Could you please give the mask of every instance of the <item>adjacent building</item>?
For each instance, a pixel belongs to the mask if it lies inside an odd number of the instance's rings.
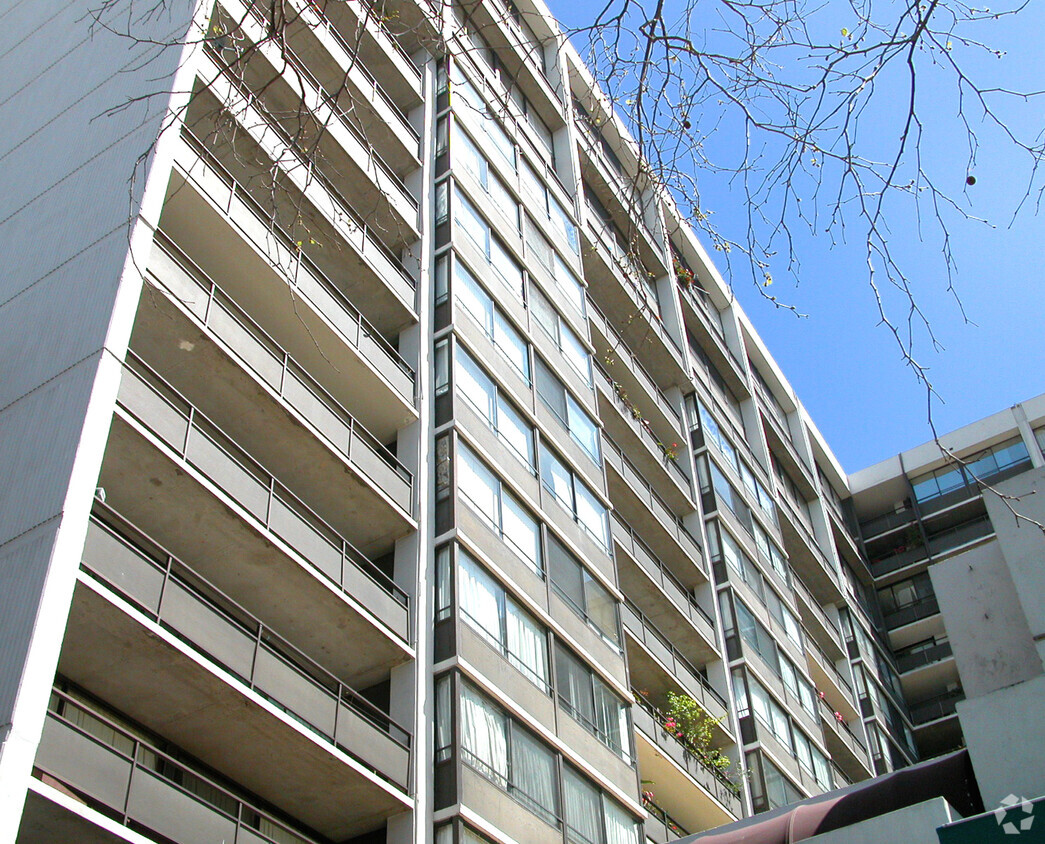
[[[637,161],[634,145],[543,6],[524,0],[449,3],[288,0],[277,6],[241,2],[144,4],[24,1],[0,15],[0,144],[1,343],[7,365],[0,395],[0,841],[549,842],[659,844],[908,765],[959,738],[922,714],[958,687],[913,645],[943,633],[942,623],[919,615],[917,636],[895,618],[930,593],[893,586],[936,559],[940,530],[981,540],[979,488],[940,487],[934,504],[918,492],[931,455],[847,477],[684,218]],[[990,444],[997,474],[1042,458],[1032,434],[1020,427],[1021,458],[993,432],[958,471],[975,470]],[[889,563],[915,532],[935,556]]]

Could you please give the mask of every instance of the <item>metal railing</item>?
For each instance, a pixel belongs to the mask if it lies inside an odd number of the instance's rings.
[[[738,785],[728,778],[726,774],[706,761],[702,753],[693,748],[664,725],[668,717],[640,697],[638,706],[632,710],[636,729],[657,747],[657,752],[672,760],[709,794],[735,816],[740,816],[741,806]]]
[[[115,592],[138,606],[156,623],[235,675],[251,690],[271,700],[321,736],[377,774],[405,788],[409,778],[410,733],[388,715],[266,625],[188,565],[177,559],[112,509],[96,503],[102,517],[92,513],[82,566]],[[359,732],[365,725],[374,729],[400,749],[398,756],[392,747],[382,747]],[[394,776],[388,768],[399,766]]]
[[[304,7],[310,9],[315,15],[315,22],[308,22],[313,28],[320,27],[333,39],[349,58],[350,63],[347,68],[339,63],[342,72],[356,68],[373,87],[378,96],[389,106],[415,140],[419,140],[420,136],[417,130],[410,124],[407,116],[394,101],[360,57],[358,46],[352,46],[344,36],[333,24],[319,8],[317,4],[309,0],[305,0]],[[407,55],[409,66],[416,71],[416,67]]]
[[[956,704],[965,699],[965,691],[959,690],[952,692],[948,692],[927,700],[911,705],[911,719],[914,724],[920,725],[949,716],[956,713]]]
[[[236,179],[204,144],[188,130],[182,128],[182,138],[203,163],[228,187],[232,196],[241,201],[258,220],[269,234],[273,235],[281,247],[299,263],[358,329],[382,348],[413,382],[415,375],[414,370],[380,334],[317,264],[300,249],[292,238]],[[360,233],[385,256],[398,263],[393,253],[379,241],[367,236],[364,223]],[[301,286],[302,280],[298,278],[287,282],[294,286]],[[264,254],[267,250],[264,244],[255,244]],[[405,277],[413,288],[413,282],[407,273]]]
[[[686,836],[690,834],[685,828],[676,821],[650,797],[643,795],[642,804],[652,818],[664,826],[665,837],[663,841],[658,840],[658,844],[665,844],[669,841]],[[647,828],[646,833],[648,838],[651,831]],[[646,821],[647,827],[651,824],[648,820]]]
[[[653,398],[658,407],[673,421],[680,434],[683,428],[681,416],[662,391],[631,349],[611,324],[596,302],[588,299],[589,316],[598,317],[593,320],[612,343],[611,355],[626,355],[628,359],[626,367]]]
[[[689,589],[685,587],[676,575],[658,558],[641,537],[614,512],[612,516],[611,530],[614,540],[621,544],[636,561],[661,588],[667,595],[676,595],[676,604],[681,603],[697,613],[714,630],[714,622],[710,614],[696,602]],[[707,572],[703,559],[694,560],[706,576]]]
[[[689,559],[703,559],[703,554],[700,544],[642,474],[627,457],[619,446],[603,431],[604,455],[612,455],[621,462],[619,470],[623,472],[626,482],[633,481],[638,487],[632,486],[633,491],[643,502],[667,531],[671,534]]]
[[[886,628],[890,630],[940,613],[938,601],[935,595],[930,595],[918,599],[901,607],[890,613],[884,615],[883,620]]]
[[[228,844],[255,844],[260,841],[272,844],[320,844],[319,840],[290,826],[215,781],[201,768],[148,742],[84,702],[54,688],[35,765],[88,799],[123,826],[136,826],[166,835],[168,840],[179,833],[185,837],[179,840],[192,840],[204,829]],[[110,776],[100,776],[101,771],[108,771]]]
[[[901,674],[936,663],[953,656],[952,646],[948,641],[912,653],[908,653],[897,657],[897,669]]]
[[[346,573],[349,568],[357,570],[408,612],[410,598],[392,579],[250,456],[135,355],[129,351],[118,398],[120,405],[165,444],[177,457],[209,478],[268,530],[285,541],[342,591],[346,591]],[[222,472],[227,473],[234,483],[222,483]]]
[[[625,421],[645,444],[647,448],[666,468],[669,473],[674,472],[676,476],[675,483],[680,485],[687,496],[692,496],[690,479],[677,463],[677,457],[668,457],[669,447],[662,444],[642,418],[637,417],[617,390],[617,383],[598,362],[595,362],[595,371],[600,375],[611,400],[619,406],[619,412]],[[684,446],[679,447],[685,453]]]
[[[685,679],[691,681],[685,685],[687,693],[697,693],[696,700],[710,713],[727,709],[726,701],[710,684],[696,668],[631,600],[626,597],[620,611],[626,627],[644,645],[654,645],[650,652],[659,650],[668,670],[678,674],[677,668],[681,667],[686,673]]]
[[[155,242],[185,275],[186,289],[169,292],[184,304],[239,358],[240,365],[266,384],[304,419],[311,423],[354,468],[383,490],[408,513],[413,509],[413,475],[380,441],[363,426],[207,276],[162,235],[158,235]],[[387,486],[391,476],[382,477],[366,467],[376,459],[379,466],[386,466],[406,486],[398,494]],[[367,449],[367,460],[359,461],[353,452],[353,445]],[[148,273],[163,287],[169,289],[170,279],[157,278],[151,266]],[[202,298],[192,298],[197,292]]]

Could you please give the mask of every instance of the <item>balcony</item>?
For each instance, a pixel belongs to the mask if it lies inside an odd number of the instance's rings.
[[[837,660],[846,657],[846,652],[838,626],[827,614],[821,605],[813,596],[802,580],[792,571],[791,581],[797,598],[798,606],[807,635],[826,653],[830,651],[830,659]],[[813,627],[813,633],[807,628]]]
[[[410,736],[405,730],[226,598],[181,567],[167,573],[133,553],[123,553],[117,561],[88,559],[77,584],[59,664],[61,674],[107,701],[133,719],[200,758],[246,788],[326,836],[337,839],[379,828],[387,817],[409,808]],[[94,565],[121,582],[120,593],[90,572]]]
[[[323,172],[348,198],[348,205],[363,214],[377,230],[391,234],[405,232],[411,241],[418,237],[419,205],[403,179],[420,165],[416,155],[398,155],[397,166],[380,152],[358,123],[357,109],[347,110],[328,93],[307,62],[285,40],[277,46],[267,34],[268,25],[262,7],[254,3],[248,9],[234,0],[224,0],[227,5],[240,8],[221,24],[231,31],[237,28],[246,38],[233,73],[214,49],[208,49],[211,66],[199,69],[207,91],[233,114],[244,130],[257,136],[264,135],[264,126],[278,135],[282,149],[271,157],[280,162],[284,153],[299,149],[305,174]],[[198,135],[204,134],[193,125],[198,109],[190,110],[189,127]],[[345,77],[335,83],[335,92],[341,92],[347,85]]]
[[[317,115],[289,118],[305,108],[292,102],[270,104],[257,99],[245,83],[221,74],[216,63],[200,71],[216,75],[207,88],[197,93],[190,105],[183,134],[197,147],[204,147],[211,161],[220,161],[220,170],[248,192],[266,224],[287,231],[294,251],[304,253],[364,308],[375,325],[399,328],[415,320],[417,259],[411,257],[409,270],[401,256],[408,253],[419,237],[413,196],[383,168],[378,167],[374,176],[367,145],[333,117],[323,124]],[[342,253],[356,253],[361,279],[338,262]],[[374,282],[374,303],[356,295],[365,282]],[[269,98],[292,95],[273,84]],[[309,145],[303,139],[316,134],[322,139]],[[192,173],[191,158],[185,169]]]
[[[353,407],[357,416],[373,431],[403,426],[414,418],[414,372],[374,324],[349,300],[341,286],[296,246],[289,233],[267,219],[262,208],[214,158],[190,138],[177,154],[179,166],[173,174],[160,224],[167,237],[205,278],[219,279],[224,292],[249,309],[250,316],[318,379],[327,391]],[[339,274],[354,273],[356,282],[370,288],[372,304],[396,324],[403,319],[380,306],[385,286],[378,268],[367,269],[366,260],[387,258],[361,231],[356,254],[368,257],[357,261],[352,252],[342,253]],[[346,384],[359,385],[362,389],[347,391]]]
[[[811,529],[796,511],[793,504],[786,497],[780,496],[785,506],[778,506],[777,511],[784,516],[778,520],[791,567],[799,576],[813,599],[821,604],[835,604],[844,600],[838,570],[822,549]]]
[[[405,788],[409,778],[410,734],[375,706],[207,580],[200,573],[174,557],[109,508],[102,507],[92,516],[81,566],[92,578],[144,613],[151,620],[220,665],[267,700],[278,702],[281,708],[346,750],[371,770]],[[346,736],[366,737],[359,747],[343,747]]]
[[[686,582],[692,579],[694,567],[706,575],[707,569],[699,543],[614,441],[609,436],[603,435],[603,458],[607,469],[607,486],[611,501],[627,523],[639,529],[647,543],[659,559],[665,562],[679,578]]]
[[[647,616],[678,646],[685,649],[696,662],[704,663],[721,657],[714,622],[709,613],[696,602],[690,589],[659,561],[642,540],[614,513],[611,520],[611,532],[618,551],[616,555],[620,585],[623,592],[642,605]]]
[[[149,276],[170,297],[154,296],[150,306],[139,309],[130,344],[136,358],[150,361],[150,368],[194,406],[220,422],[223,430],[250,453],[264,455],[267,463],[297,489],[309,491],[314,500],[322,500],[325,490],[337,489],[337,509],[359,510],[365,517],[385,522],[397,518],[413,525],[413,476],[384,445],[220,289],[167,258],[170,252],[158,256],[165,266],[150,265]],[[382,432],[384,438],[395,439],[395,429]]]
[[[156,839],[184,844],[194,844],[202,840],[241,844],[292,842],[296,844],[323,844],[306,830],[292,825],[218,781],[205,767],[177,752],[173,755],[108,717],[98,708],[54,690],[35,764],[40,779],[31,779],[18,844],[42,844],[61,841],[82,844],[105,844],[140,839],[129,832],[126,838],[111,830],[114,823]]]
[[[824,699],[819,699],[820,715],[826,747],[834,761],[842,764],[847,772],[846,781],[851,782],[866,779],[872,776],[872,763],[863,739],[854,732],[848,721],[838,719],[828,703]],[[851,723],[860,724],[860,718],[856,717]],[[856,728],[862,732],[862,725]]]
[[[939,614],[939,605],[935,595],[929,595],[905,605],[884,616],[884,623],[886,628],[891,631],[901,627]]]
[[[612,377],[619,381],[630,395],[641,397],[642,406],[648,409],[648,415],[655,417],[657,428],[661,428],[676,441],[683,436],[684,427],[682,418],[672,401],[666,396],[646,369],[620,336],[595,302],[589,299],[588,306],[589,324],[592,330],[592,341],[601,357],[608,356],[622,365],[612,367]]]
[[[348,101],[348,107],[341,112],[358,127],[362,134],[387,156],[395,169],[419,168],[420,137],[405,111],[422,104],[420,97],[415,97],[413,90],[401,98],[401,106],[362,59],[360,46],[348,40],[319,9],[318,4],[289,0],[287,21],[288,39],[295,52],[315,73],[330,101]],[[224,5],[242,7],[238,0],[222,0]]]
[[[126,518],[147,529],[155,540],[205,573],[218,587],[228,591],[253,612],[274,622],[313,658],[352,682],[364,686],[411,656],[409,599],[387,574],[205,420],[128,368],[124,373],[119,400],[99,480],[109,504]],[[344,638],[357,643],[359,653],[346,660]]]
[[[589,208],[586,226],[582,227],[584,274],[590,286],[589,295],[612,320],[612,327],[649,370],[664,373],[664,383],[687,384],[689,377],[678,343],[668,332],[659,316],[657,303],[649,298],[642,275],[644,271]]]
[[[900,674],[906,674],[940,662],[953,657],[953,652],[949,641],[897,657],[897,668]]]
[[[682,436],[664,443],[653,430],[651,423],[641,415],[639,408],[631,403],[622,385],[615,381],[597,362],[595,368],[595,380],[600,400],[600,416],[610,433],[646,476],[656,479],[659,493],[674,510],[688,512],[696,509],[692,496],[690,479],[680,466],[680,459],[688,462],[688,446]]]
[[[807,659],[806,663],[812,680],[817,688],[825,692],[832,705],[846,718],[852,720],[858,719],[859,715],[851,682],[838,669],[834,660],[830,659],[807,633],[805,638]]]
[[[605,197],[613,197],[612,203],[604,203],[608,209],[611,204],[616,206],[622,219],[627,221],[626,233],[630,236],[632,228],[636,234],[637,247],[648,266],[656,268],[656,275],[661,276],[667,272],[668,266],[665,260],[663,238],[652,231],[646,219],[646,211],[652,209],[656,214],[656,203],[644,197],[642,189],[623,169],[618,162],[612,161],[605,151],[606,142],[595,127],[583,118],[575,122],[582,143],[578,146],[582,156],[581,164],[586,176],[595,177],[592,182],[601,182],[600,193]]]
[[[955,716],[957,703],[965,699],[965,691],[959,690],[940,695],[911,705],[910,710],[912,723],[918,728],[936,721]]]
[[[379,78],[390,95],[404,110],[421,104],[423,100],[422,74],[405,48],[389,29],[389,19],[370,2],[345,3],[334,0],[318,0],[313,6],[320,10],[338,34],[340,40],[353,46],[357,59]],[[414,31],[410,23],[399,13],[396,21],[405,28],[405,32],[418,37],[424,37],[422,27]],[[425,20],[425,27],[431,25]]]
[[[920,543],[912,547],[895,548],[892,553],[873,559],[870,564],[872,574],[877,578],[924,561],[937,559],[955,552],[994,535],[992,523],[986,514],[933,534],[929,537],[927,546]]]
[[[693,664],[664,635],[629,599],[626,598],[620,609],[624,629],[660,667],[674,678],[677,684],[714,718],[723,720],[717,729],[728,737],[727,705],[723,697],[711,687],[709,683]]]
[[[640,772],[643,779],[653,781],[657,801],[687,828],[698,830],[708,829],[740,818],[743,812],[739,788],[722,772],[714,768],[663,726],[667,717],[641,697],[637,695],[637,705],[631,709],[636,733]]]
[[[664,844],[689,835],[690,833],[676,821],[662,808],[651,799],[643,796],[643,807],[649,812],[644,824],[644,831],[646,839],[657,844]]]

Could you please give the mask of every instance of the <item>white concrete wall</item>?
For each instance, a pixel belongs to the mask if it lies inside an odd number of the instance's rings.
[[[960,817],[942,797],[908,807],[837,830],[805,839],[804,844],[882,844],[887,841],[899,844],[940,844],[935,829]]]
[[[1018,593],[999,542],[990,542],[931,566],[929,572],[948,634],[966,697],[976,697],[1041,674],[1042,666],[1037,656]]]
[[[131,224],[139,212],[156,217],[167,177],[161,149],[142,164],[137,160],[152,147],[183,80],[175,79],[185,48],[147,46],[90,24],[102,0],[20,0],[0,13],[0,320],[0,600],[0,843],[14,838],[58,654],[92,498],[140,285],[128,251],[149,246],[149,227]],[[130,26],[147,37],[183,39],[195,9],[194,0],[171,0],[150,18],[140,18],[147,4],[124,0],[108,7],[103,20],[114,26]],[[148,179],[150,166],[163,173],[155,184]]]
[[[958,702],[957,710],[985,807],[989,809],[997,806],[1009,794],[1031,798],[1045,795],[1045,743],[1042,739],[1042,726],[1045,722],[1045,674],[1031,680],[972,699]]]
[[[1013,581],[1017,587],[1017,593],[1030,635],[1037,644],[1039,659],[1045,657],[1045,539],[1045,469],[1037,468],[997,484],[997,490],[1004,498],[989,492],[984,493],[987,508],[1000,543]]]

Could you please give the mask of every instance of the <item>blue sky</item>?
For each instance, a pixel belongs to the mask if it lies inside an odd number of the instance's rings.
[[[930,71],[921,79],[927,128],[921,151],[938,179],[964,202],[969,214],[989,219],[994,227],[971,221],[952,221],[949,235],[958,270],[953,278],[969,324],[947,289],[939,236],[904,209],[891,218],[890,247],[899,253],[943,350],[935,352],[926,341],[915,350],[938,394],[932,405],[932,418],[940,434],[1045,391],[1045,292],[1041,270],[1045,256],[1045,215],[1035,216],[1032,204],[1012,223],[1012,211],[1022,195],[1028,175],[1019,158],[988,125],[976,125],[983,135],[975,167],[976,185],[964,189],[967,153],[955,122],[953,89]],[[772,293],[808,316],[800,319],[766,301],[742,274],[733,286],[740,301],[845,468],[854,471],[931,438],[926,389],[904,364],[893,337],[879,323],[862,249],[832,245],[827,237],[804,235],[796,245],[802,263],[798,285],[775,267]],[[1006,53],[1001,59],[958,48],[955,55],[969,72],[996,85],[1031,90],[1045,86],[1045,64],[1039,58],[1041,33],[1045,32],[1045,9],[1032,3],[1017,17],[987,24],[978,35]],[[745,210],[740,197],[726,182],[704,177],[700,183],[704,206],[714,208],[719,228],[740,237]],[[591,0],[550,0],[553,13],[570,15],[565,24],[581,24],[603,5]],[[1045,126],[1045,100],[1014,109],[1009,117],[1021,125],[1038,130]],[[896,131],[883,114],[882,133]],[[872,144],[890,139],[867,135]]]

